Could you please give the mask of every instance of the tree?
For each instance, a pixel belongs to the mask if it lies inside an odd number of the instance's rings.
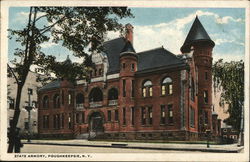
[[[10,127],[8,153],[12,152],[13,150],[15,138],[15,133],[16,127],[20,113],[20,101],[21,93],[31,65],[36,65],[38,66],[37,70],[48,75],[52,72],[56,74],[58,78],[65,77],[65,69],[61,69],[62,65],[61,63],[57,62],[55,57],[51,55],[45,55],[41,50],[41,43],[48,42],[51,38],[54,43],[60,43],[65,47],[72,51],[74,56],[81,58],[85,58],[85,62],[82,64],[74,64],[67,68],[71,69],[71,75],[67,75],[69,80],[73,80],[77,78],[82,78],[87,76],[87,66],[91,66],[89,53],[94,52],[100,52],[103,50],[101,45],[105,38],[105,34],[109,31],[122,31],[122,25],[117,20],[127,17],[133,17],[129,9],[125,7],[30,7],[27,26],[23,29],[19,30],[13,30],[9,29],[10,34],[9,37],[11,39],[15,38],[15,40],[21,44],[22,48],[16,48],[14,55],[20,59],[11,60],[15,67],[13,69],[8,66],[10,71],[12,72],[15,77],[18,84],[14,116],[13,118],[13,122]]]
[[[214,87],[215,91],[219,89],[222,89],[222,91],[220,99],[220,104],[222,105],[227,104],[228,106],[227,112],[229,113],[229,117],[225,120],[226,124],[234,126],[232,127],[242,133],[243,129],[244,98],[244,63],[242,60],[240,61],[222,62],[224,61],[221,59],[214,63],[213,68],[213,75]]]

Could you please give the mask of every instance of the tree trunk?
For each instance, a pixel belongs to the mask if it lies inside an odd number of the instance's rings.
[[[16,132],[16,128],[18,121],[20,113],[20,106],[21,96],[23,85],[24,84],[18,84],[16,99],[16,102],[14,116],[12,122],[13,123],[10,123],[9,141],[8,152],[8,153],[12,153],[13,151],[13,150],[15,143]]]

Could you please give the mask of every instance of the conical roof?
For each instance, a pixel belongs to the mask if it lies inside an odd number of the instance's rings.
[[[124,47],[121,52],[122,53],[127,52],[136,53],[133,47],[133,46],[130,41],[127,41]]]
[[[133,47],[133,46],[130,41],[126,41],[126,44],[125,44],[123,49],[122,49],[120,53],[120,57],[127,55],[132,55],[137,57],[136,53]]]
[[[183,45],[181,48],[181,52],[189,52],[190,50],[190,48],[193,43],[200,42],[206,42],[210,44],[212,46],[216,45],[215,44],[211,39],[207,33],[203,26],[199,20],[197,16],[196,17],[189,32]]]

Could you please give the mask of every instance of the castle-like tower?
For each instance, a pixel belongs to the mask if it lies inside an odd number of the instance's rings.
[[[130,128],[124,128],[124,130],[133,130],[135,129],[134,124],[135,126],[135,73],[137,70],[137,61],[138,57],[129,39],[127,39],[124,47],[120,54],[120,79],[119,83],[120,91],[119,99],[120,103],[120,112],[122,115],[122,119],[120,125],[125,125],[127,124],[131,126]],[[132,120],[128,120],[126,119],[131,119]]]
[[[90,83],[83,80],[78,81],[73,87],[64,80],[58,80],[50,83],[39,90],[39,134],[44,137],[70,137],[92,139],[92,138],[105,139],[138,140],[194,140],[203,139],[203,133],[208,129],[212,131],[214,137],[220,134],[215,130],[219,130],[217,116],[212,113],[212,50],[215,44],[210,38],[198,19],[196,18],[181,49],[183,54],[176,55],[161,47],[137,53],[133,47],[133,27],[130,23],[125,26],[125,32],[124,36],[108,41],[103,44],[105,50],[101,53],[92,53],[92,60],[95,66],[92,73]],[[67,58],[65,65],[71,63]]]
[[[197,16],[190,30],[182,47],[181,48],[181,52],[184,53],[188,53],[192,51],[193,49],[193,54],[194,58],[196,73],[197,71],[196,81],[198,84],[198,94],[199,124],[199,132],[205,132],[206,129],[212,130],[212,59],[213,61],[212,52],[213,48],[215,44],[210,38],[206,31],[199,20]]]

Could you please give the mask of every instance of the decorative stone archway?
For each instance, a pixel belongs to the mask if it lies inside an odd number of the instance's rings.
[[[96,136],[104,133],[104,116],[103,112],[99,111],[92,111],[88,116],[89,133],[89,138],[95,138]]]

